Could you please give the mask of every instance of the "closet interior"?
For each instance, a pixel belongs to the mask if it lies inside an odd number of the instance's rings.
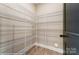
[[[45,55],[46,53],[46,55],[50,54],[52,55],[59,54],[63,54],[63,38],[60,37],[60,34],[63,34],[63,4],[61,3],[0,3],[0,54],[5,54],[16,55],[14,54],[21,55],[43,55],[41,54]]]

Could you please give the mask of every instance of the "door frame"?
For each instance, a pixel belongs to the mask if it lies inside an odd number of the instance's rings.
[[[63,6],[63,35],[65,34],[66,28],[66,3],[64,3]],[[66,39],[63,37],[63,54],[66,55]]]

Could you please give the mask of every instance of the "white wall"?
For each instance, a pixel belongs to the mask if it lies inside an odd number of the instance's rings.
[[[53,48],[63,49],[63,39],[59,37],[61,36],[58,35],[63,34],[63,4],[60,4],[56,3],[58,4],[54,3],[46,4],[48,3],[44,4],[38,4],[37,9],[37,17],[38,15],[37,22],[37,29],[36,27],[37,31],[37,43],[42,44],[46,46],[55,47]]]
[[[62,7],[63,8],[62,6],[64,6],[60,3],[61,4],[57,3],[40,3],[42,4],[38,4],[37,7],[37,11],[38,15],[43,15],[49,13],[53,12],[51,13],[59,11],[63,11]]]
[[[13,3],[9,4],[8,3],[4,4],[0,4],[0,53],[3,54],[10,53],[8,54],[12,53],[11,54],[15,53],[19,53],[17,54],[25,52],[24,50],[25,48],[25,50],[29,48],[28,47],[34,43],[35,43],[35,35],[34,31],[35,21],[35,9],[33,4],[19,4]]]
[[[59,3],[55,4],[57,3],[53,4],[55,3],[50,4],[52,3],[48,4],[35,4],[37,5],[37,9],[34,4],[26,4],[22,3],[18,4],[14,3],[9,4],[7,3],[5,4],[0,4],[0,54],[11,53],[11,54],[14,53],[18,53],[16,54],[22,53],[24,52],[36,42],[40,44],[44,44],[43,45],[57,48],[62,49],[63,47],[63,39],[58,36],[64,32],[62,32],[63,28],[63,4],[57,4]]]

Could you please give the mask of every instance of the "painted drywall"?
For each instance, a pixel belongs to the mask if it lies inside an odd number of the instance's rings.
[[[59,52],[63,47],[63,39],[58,36],[64,32],[62,32],[63,28],[63,4],[57,4],[59,3],[55,4],[57,3],[53,4],[55,3],[50,4],[52,3],[48,4],[31,4],[27,3],[29,4],[20,3],[16,4],[18,3],[13,3],[9,4],[8,3],[4,4],[0,4],[0,54],[22,54],[31,47],[35,45],[42,45],[44,48],[44,46],[47,47],[52,47],[48,49],[54,48],[54,50],[57,50],[57,47]],[[36,44],[33,43],[38,43]]]
[[[37,28],[37,34],[36,39],[37,37],[37,42],[38,44],[42,44],[48,46],[55,47],[53,48],[63,49],[63,40],[64,39],[60,38],[60,34],[63,34],[63,4],[53,3],[49,3],[51,4],[47,3],[45,4],[38,4],[37,7],[37,25],[36,30]]]
[[[35,35],[34,31],[35,21],[35,9],[33,4],[21,4],[17,3],[19,4],[15,3],[8,3],[10,4],[6,3],[4,4],[0,4],[0,54],[13,54],[18,53],[16,54],[21,54],[24,52],[21,50],[25,49],[25,50],[31,45],[34,43],[35,43]],[[21,51],[23,52],[20,52]]]

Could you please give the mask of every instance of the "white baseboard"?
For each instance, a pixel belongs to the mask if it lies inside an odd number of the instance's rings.
[[[42,44],[36,43],[35,43],[31,45],[27,48],[25,48],[21,50],[17,53],[15,54],[19,54],[23,55],[24,54],[30,49],[34,46],[37,45],[35,46],[39,46],[45,48],[56,51],[56,52],[63,53],[63,49],[53,47]]]
[[[23,55],[24,54],[30,49],[34,46],[35,46],[35,43],[31,45],[27,48],[21,49],[23,50],[17,51],[19,52],[14,54],[19,54]]]
[[[56,52],[63,53],[63,49],[53,47],[49,46],[43,44],[35,43],[36,46],[44,47],[45,48],[56,51]]]

